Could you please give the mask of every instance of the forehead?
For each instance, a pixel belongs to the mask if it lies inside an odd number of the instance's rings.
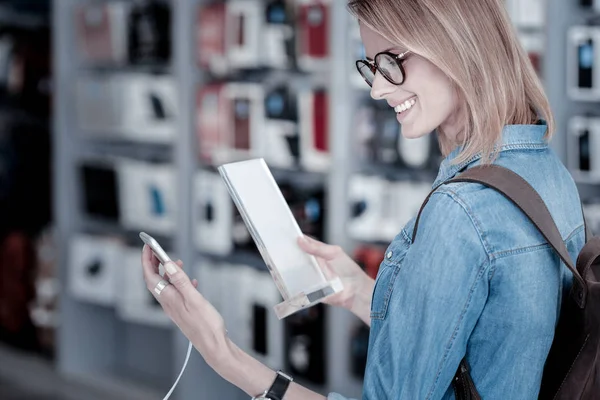
[[[386,39],[378,33],[361,23],[359,23],[360,33],[363,44],[365,48],[366,56],[372,59],[377,52],[386,51],[392,49],[400,49],[402,46],[393,43]]]

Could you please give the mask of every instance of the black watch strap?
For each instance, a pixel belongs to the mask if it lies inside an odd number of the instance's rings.
[[[289,386],[293,379],[289,376],[280,371],[277,371],[276,378],[266,395],[267,398],[273,400],[282,400]]]

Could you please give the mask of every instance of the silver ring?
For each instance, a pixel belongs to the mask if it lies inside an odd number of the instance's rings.
[[[161,293],[164,289],[166,287],[169,285],[169,282],[163,279],[161,279],[157,284],[154,289],[154,292],[158,295],[162,294]]]

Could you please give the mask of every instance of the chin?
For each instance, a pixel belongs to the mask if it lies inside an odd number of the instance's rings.
[[[432,131],[429,131],[425,129],[421,129],[414,127],[409,126],[411,125],[402,125],[401,128],[401,133],[404,138],[409,139],[416,139],[427,135]]]

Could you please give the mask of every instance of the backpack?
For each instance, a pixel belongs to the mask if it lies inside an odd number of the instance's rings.
[[[592,237],[586,224],[586,243],[579,254],[576,264],[573,263],[554,221],[541,197],[522,177],[506,168],[495,165],[486,165],[471,168],[443,184],[458,182],[469,182],[478,183],[498,191],[515,204],[537,228],[573,274],[573,282],[569,295],[563,298],[559,318],[551,348],[546,360],[538,399],[543,400],[551,399],[560,400],[574,399],[589,400],[600,398],[600,359],[599,355],[600,335],[600,237]],[[457,400],[481,400],[470,374],[466,358],[461,361],[453,380],[452,384]],[[412,241],[414,242],[421,213],[437,186],[425,200],[416,218]]]

